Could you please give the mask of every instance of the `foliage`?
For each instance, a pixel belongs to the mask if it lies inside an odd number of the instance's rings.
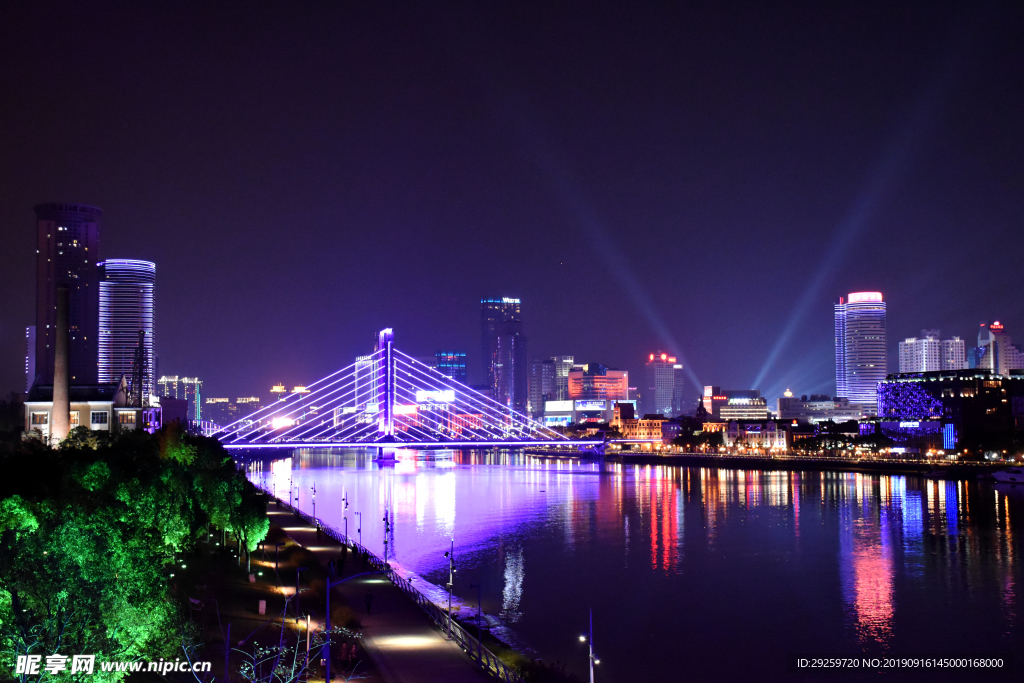
[[[213,518],[248,526],[247,545],[256,545],[267,530],[254,520],[260,509],[256,493],[216,440],[179,434],[128,432],[108,444],[79,428],[57,450],[32,439],[0,455],[4,478],[0,479],[0,670],[12,671],[18,654],[96,654],[98,661],[132,661],[175,656],[185,615],[168,590],[169,563],[175,553],[190,549]],[[98,666],[89,681],[120,680],[124,672],[101,672]],[[49,676],[45,673],[30,680],[41,681]]]

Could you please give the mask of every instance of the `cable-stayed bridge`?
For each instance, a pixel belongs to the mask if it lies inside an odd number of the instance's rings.
[[[575,441],[450,378],[394,348],[394,332],[390,328],[380,331],[374,353],[308,386],[308,393],[296,393],[226,427],[215,436],[227,447],[237,449],[298,447],[457,448],[594,445],[593,441]]]

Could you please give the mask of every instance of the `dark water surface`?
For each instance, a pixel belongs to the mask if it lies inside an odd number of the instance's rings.
[[[598,681],[675,680],[859,680],[880,674],[789,671],[786,656],[793,653],[930,655],[1018,653],[1015,678],[1024,677],[1024,636],[1021,556],[1024,533],[1024,490],[982,481],[948,481],[896,475],[754,471],[688,467],[576,463],[539,459],[507,451],[399,452],[396,464],[379,466],[367,450],[297,451],[289,458],[251,466],[251,475],[285,498],[291,480],[303,510],[313,512],[312,484],[316,484],[316,516],[344,531],[346,495],[349,534],[358,538],[356,510],[362,512],[362,543],[381,556],[384,551],[384,511],[387,506],[394,526],[387,553],[391,562],[439,587],[448,581],[445,553],[453,536],[458,569],[454,587],[464,614],[476,612],[477,590],[469,584],[481,583],[483,609],[507,626],[506,636],[548,661],[561,661],[586,681],[587,653],[578,636],[586,630],[588,609],[593,609]],[[960,677],[934,669],[887,675],[905,680],[1006,680],[985,670]]]

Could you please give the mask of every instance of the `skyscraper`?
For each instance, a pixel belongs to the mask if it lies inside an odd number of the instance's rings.
[[[506,322],[515,321],[521,322],[521,301],[516,298],[481,298],[483,384],[493,388],[499,329],[501,325]]]
[[[575,365],[574,356],[565,355],[551,357],[551,359],[554,363],[555,379],[555,386],[553,400],[566,400],[568,397],[568,375]]]
[[[133,364],[140,339],[139,332],[143,332],[142,342],[146,358],[142,391],[144,405],[148,405],[149,398],[154,392],[154,300],[155,264],[147,261],[119,259],[109,259],[100,263],[99,310],[98,376],[101,383],[117,382],[123,374],[131,378]]]
[[[848,398],[850,403],[873,413],[877,411],[877,384],[885,379],[887,372],[886,341],[886,305],[880,292],[858,292],[850,293],[847,302],[842,299],[834,307],[835,321],[836,375],[837,396]]]
[[[1024,354],[1019,345],[1012,344],[1010,335],[998,320],[989,324],[982,322],[978,337],[978,345],[974,351],[976,368],[987,369],[996,375],[1008,375],[1010,370],[1024,369]]]
[[[494,400],[525,415],[528,401],[528,368],[526,339],[522,331],[523,323],[517,320],[509,320],[497,325],[496,329],[492,387]]]
[[[958,337],[942,341],[938,330],[922,330],[920,338],[908,338],[899,343],[899,373],[928,372],[946,370],[959,370],[965,368],[965,345],[963,340]]]
[[[99,275],[97,265],[99,253],[99,223],[103,213],[99,208],[77,204],[50,203],[34,206],[37,218],[36,341],[35,382],[46,385],[53,383],[56,324],[56,291],[59,286],[67,286],[69,291],[69,379],[72,384],[93,384],[97,383]]]
[[[649,360],[645,365],[645,381],[641,395],[641,414],[658,414],[669,416],[679,413],[682,409],[682,389],[683,385],[682,364],[678,363],[676,358],[660,351],[649,354]]]
[[[436,351],[434,361],[435,367],[439,372],[452,379],[463,384],[468,384],[466,357],[466,352],[462,351]]]
[[[528,385],[529,397],[529,408],[530,414],[535,416],[544,413],[544,402],[548,400],[554,400],[555,390],[555,363],[553,359],[531,360]]]

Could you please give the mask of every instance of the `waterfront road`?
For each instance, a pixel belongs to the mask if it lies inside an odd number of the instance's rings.
[[[436,628],[432,620],[398,588],[382,576],[371,575],[354,579],[336,586],[332,595],[341,595],[362,621],[363,645],[376,667],[387,683],[481,683],[495,680],[479,669],[465,652]],[[328,559],[337,559],[342,545],[325,535],[318,539],[315,528],[284,510],[277,510],[272,504],[267,511],[272,525],[281,527],[296,543],[314,552],[326,567]],[[345,565],[344,577],[364,571],[351,552]],[[373,596],[371,612],[367,614],[365,600],[368,589]]]

